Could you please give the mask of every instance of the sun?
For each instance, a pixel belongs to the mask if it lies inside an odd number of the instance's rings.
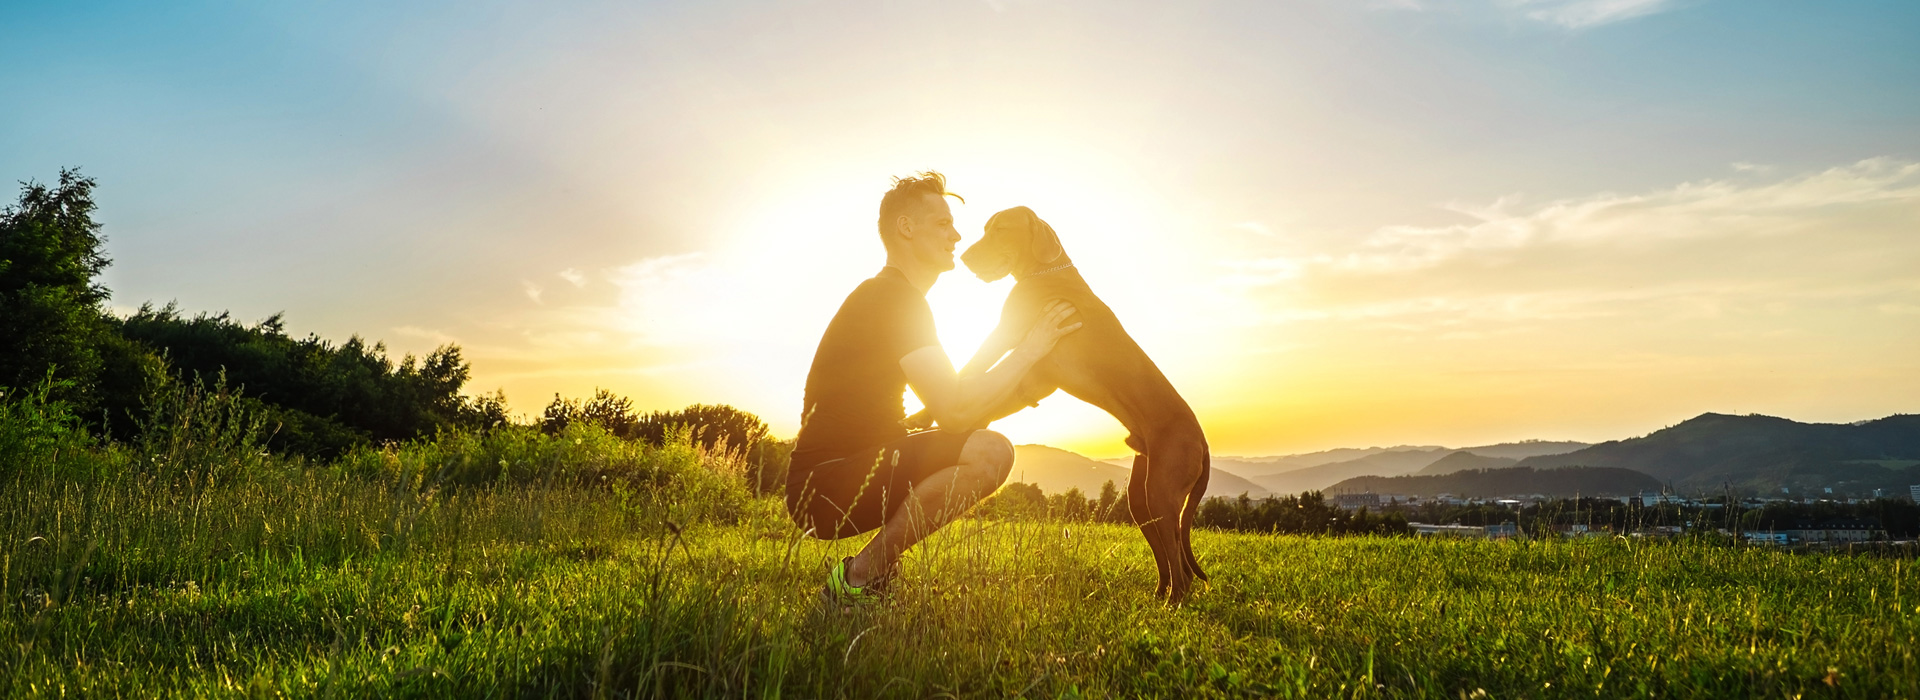
[[[1013,286],[1009,278],[995,283],[983,283],[961,267],[943,275],[928,293],[926,298],[935,318],[935,325],[943,348],[957,368],[965,365],[996,326],[1004,299]]]

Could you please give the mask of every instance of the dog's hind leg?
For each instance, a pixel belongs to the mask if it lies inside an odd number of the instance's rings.
[[[1154,524],[1162,529],[1161,537],[1168,547],[1167,559],[1171,569],[1167,594],[1169,602],[1180,603],[1187,596],[1198,568],[1190,553],[1188,532],[1192,519],[1189,509],[1197,509],[1201,500],[1194,496],[1197,485],[1207,477],[1208,459],[1205,442],[1197,432],[1178,431],[1151,441],[1148,457],[1151,467],[1146,484],[1153,514],[1165,516]],[[1204,495],[1204,486],[1200,486],[1199,494]]]
[[[1199,566],[1191,545],[1191,531],[1198,511],[1204,499],[1210,477],[1210,455],[1204,455],[1203,468],[1198,479],[1188,493],[1187,501],[1182,511],[1179,531],[1181,548],[1183,552],[1186,567],[1192,576],[1201,580],[1210,581],[1209,577]]]
[[[1155,561],[1158,577],[1155,596],[1165,599],[1170,589],[1178,542],[1163,542],[1162,520],[1176,517],[1176,511],[1156,510],[1154,501],[1148,488],[1148,480],[1152,465],[1146,454],[1136,454],[1129,480],[1128,493],[1129,513],[1147,541]],[[1128,441],[1132,446],[1136,439],[1130,437]],[[1141,449],[1145,445],[1135,445],[1135,449]]]

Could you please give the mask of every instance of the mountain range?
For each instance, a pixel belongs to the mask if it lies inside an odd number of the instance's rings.
[[[1273,492],[1291,494],[1314,490],[1324,490],[1341,481],[1360,476],[1398,476],[1419,473],[1446,462],[1435,474],[1469,468],[1478,469],[1493,468],[1494,464],[1478,461],[1466,463],[1471,458],[1460,458],[1447,462],[1452,455],[1464,452],[1471,456],[1500,460],[1512,460],[1571,451],[1587,447],[1587,443],[1571,442],[1527,441],[1453,449],[1444,447],[1400,447],[1380,449],[1356,458],[1313,465],[1252,477],[1254,484]],[[1509,461],[1498,466],[1512,466]]]
[[[1415,472],[1414,475],[1423,476],[1443,475],[1466,470],[1480,470],[1501,469],[1514,466],[1519,460],[1515,458],[1484,456],[1471,451],[1462,450],[1451,453]]]
[[[1661,489],[1661,483],[1649,475],[1629,469],[1609,467],[1569,467],[1536,470],[1530,467],[1512,467],[1501,469],[1469,469],[1434,475],[1414,475],[1393,477],[1365,476],[1348,479],[1332,486],[1328,491],[1334,493],[1371,493],[1428,497],[1449,494],[1456,496],[1486,498],[1527,494],[1605,496],[1633,495]]]
[[[1770,416],[1708,413],[1641,437],[1606,442],[1563,454],[1527,457],[1515,465],[1547,469],[1569,466],[1620,467],[1642,472],[1684,491],[1704,491],[1730,487],[1746,491],[1818,487],[1857,492],[1892,489],[1902,492],[1920,479],[1920,415],[1901,415],[1850,424],[1803,423]]]
[[[1536,440],[1461,448],[1418,446],[1343,448],[1310,453],[1264,457],[1214,456],[1208,496],[1248,494],[1253,497],[1329,489],[1358,477],[1442,476],[1476,471],[1478,480],[1526,477],[1529,483],[1576,483],[1572,474],[1547,479],[1547,472],[1567,467],[1600,467],[1637,472],[1652,482],[1616,472],[1594,472],[1579,478],[1613,479],[1605,489],[1588,488],[1585,493],[1660,485],[1685,493],[1705,493],[1730,488],[1746,493],[1774,493],[1815,488],[1859,496],[1905,494],[1909,485],[1920,484],[1920,415],[1901,415],[1849,424],[1804,423],[1770,416],[1707,413],[1646,435],[1596,444]],[[1107,479],[1124,487],[1132,459],[1098,461],[1039,444],[1018,447],[1014,479],[1037,483],[1052,493],[1076,487],[1093,496]],[[1549,493],[1522,489],[1513,492]]]

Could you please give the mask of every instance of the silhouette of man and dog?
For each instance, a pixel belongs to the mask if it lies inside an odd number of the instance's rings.
[[[1190,530],[1210,475],[1207,444],[1193,411],[1083,279],[1052,228],[1027,207],[1009,208],[990,217],[982,237],[959,256],[971,272],[986,281],[1015,277],[997,327],[958,372],[939,344],[925,295],[941,274],[952,269],[960,235],[954,227],[944,175],[927,172],[899,179],[881,200],[878,227],[888,263],[849,294],[823,334],[807,379],[802,418],[786,485],[788,511],[796,523],[819,539],[838,539],[878,530],[863,549],[833,565],[821,596],[832,605],[861,606],[886,596],[901,554],[999,488],[1009,476],[1015,453],[1009,439],[983,427],[1061,390],[1112,414],[1130,433],[1125,443],[1136,452],[1128,488],[1129,513],[1147,540],[1158,569],[1157,595],[1177,604],[1186,598],[1195,578],[1206,579],[1192,552]],[[908,418],[902,397],[909,386],[926,409]]]

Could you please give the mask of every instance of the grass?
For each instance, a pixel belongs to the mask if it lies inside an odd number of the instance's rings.
[[[142,446],[103,445],[15,414],[0,421],[0,548],[0,693],[8,696],[919,697],[1919,697],[1920,596],[1910,560],[1685,543],[1614,540],[1504,542],[1197,534],[1196,547],[1215,580],[1179,609],[1151,600],[1151,561],[1138,532],[1120,526],[965,520],[911,552],[896,600],[875,611],[823,611],[814,600],[826,563],[861,544],[799,538],[775,499],[747,495],[734,462],[680,444],[651,449],[583,431],[552,437],[513,430],[356,454],[332,466],[288,462],[216,440],[224,423]]]

